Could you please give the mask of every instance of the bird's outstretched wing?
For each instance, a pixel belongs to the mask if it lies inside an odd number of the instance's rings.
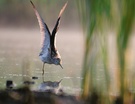
[[[41,35],[41,43],[42,51],[45,51],[49,49],[50,47],[50,35],[51,37],[50,32],[46,24],[43,20],[42,17],[41,17],[36,9],[36,8],[32,1],[30,1],[34,10],[36,16],[39,24]]]
[[[52,32],[51,39],[51,47],[52,51],[55,50],[55,49],[56,45],[55,47],[56,40],[55,39],[55,35],[59,28],[60,20],[61,16],[64,11],[66,7],[68,2],[67,1],[63,7],[60,12],[56,23],[54,28]]]

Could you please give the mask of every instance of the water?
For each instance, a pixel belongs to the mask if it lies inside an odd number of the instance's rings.
[[[37,82],[31,88],[36,89],[38,85],[42,82],[42,77],[41,79],[42,72],[41,67],[42,69],[42,63],[39,58],[38,55],[40,51],[40,36],[39,29],[19,29],[13,28],[8,29],[2,28],[4,29],[0,29],[0,80],[0,88],[5,88],[5,82],[10,79],[13,80],[17,87],[23,85],[23,81],[26,80],[31,80],[33,75],[38,77],[38,79],[34,81]],[[65,92],[70,93],[78,93],[80,90],[81,76],[81,72],[83,56],[83,36],[81,31],[77,29],[64,30],[60,29],[57,35],[57,47],[61,55],[64,69],[63,68],[62,70],[60,66],[46,64],[45,67],[45,81],[59,81],[60,79],[64,79],[61,83],[62,86]]]

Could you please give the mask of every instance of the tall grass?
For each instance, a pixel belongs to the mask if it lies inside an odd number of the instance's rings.
[[[126,85],[125,74],[126,68],[125,53],[127,49],[129,40],[131,33],[134,21],[135,11],[135,0],[77,0],[77,4],[83,29],[84,29],[85,45],[85,52],[82,73],[83,80],[82,81],[82,89],[83,89],[82,93],[82,97],[86,99],[90,96],[91,96],[93,91],[97,93],[101,96],[106,96],[106,100],[107,99],[104,103],[105,104],[111,103],[109,98],[110,90],[111,85],[110,80],[109,65],[108,66],[109,60],[108,50],[113,48],[108,48],[107,42],[108,38],[110,32],[115,33],[116,41],[117,58],[118,63],[117,67],[119,84],[120,84],[118,89],[120,89],[120,94],[121,103],[124,103],[125,89],[129,89],[124,85]]]

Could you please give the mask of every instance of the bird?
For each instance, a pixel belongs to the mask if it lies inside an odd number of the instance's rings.
[[[63,70],[62,64],[62,60],[60,55],[56,47],[56,34],[59,28],[59,27],[61,16],[64,11],[66,7],[68,2],[66,2],[64,6],[62,8],[59,13],[58,18],[55,25],[53,30],[52,33],[50,32],[48,27],[46,23],[45,23],[43,19],[38,12],[33,2],[31,0],[30,3],[31,3],[33,8],[39,24],[41,36],[41,52],[39,53],[39,57],[43,63],[42,70],[42,74],[43,80],[44,82],[44,67],[45,63],[50,64],[60,65]]]

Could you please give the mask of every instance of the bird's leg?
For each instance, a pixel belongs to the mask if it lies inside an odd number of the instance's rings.
[[[44,67],[45,63],[43,63],[42,72],[42,77],[44,83]]]

